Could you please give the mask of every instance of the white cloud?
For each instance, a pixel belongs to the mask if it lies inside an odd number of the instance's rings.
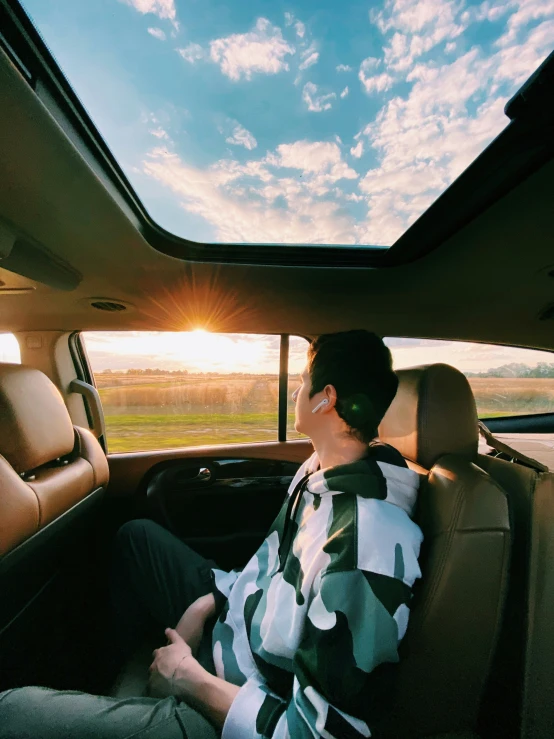
[[[501,46],[507,46],[516,41],[521,32],[529,23],[554,17],[554,0],[507,0],[506,4],[516,10],[509,17],[507,23],[507,33],[497,42]]]
[[[154,27],[149,27],[147,30],[149,34],[158,39],[162,41],[166,39],[166,35],[164,31],[162,29]]]
[[[302,98],[307,105],[309,111],[316,112],[322,112],[331,109],[332,105],[331,101],[337,98],[335,93],[322,94],[318,95],[318,86],[311,82],[309,82],[304,86]]]
[[[306,173],[316,174],[324,180],[334,182],[341,178],[355,179],[359,176],[356,171],[349,167],[342,159],[341,152],[337,143],[329,142],[311,142],[303,140],[290,144],[282,144],[277,147],[276,154],[269,156],[268,162],[277,166],[298,169]]]
[[[299,66],[299,70],[304,70],[317,63],[320,54],[316,51],[312,51],[310,48],[308,51],[309,52],[304,54],[305,57],[303,62]]]
[[[493,76],[494,82],[500,84],[507,81],[512,81],[515,93],[515,88],[524,82],[546,57],[554,45],[554,16],[551,20],[547,20],[532,28],[523,38],[521,43],[506,44],[503,37],[499,41],[500,50],[492,59],[494,72]],[[511,29],[509,29],[507,35],[511,35]]]
[[[170,138],[167,132],[160,126],[157,127],[157,128],[149,130],[149,133],[159,139],[169,140]]]
[[[164,149],[154,149],[142,166],[146,174],[172,190],[179,199],[184,209],[203,218],[214,227],[215,239],[224,242],[302,243],[351,243],[354,233],[353,222],[335,202],[319,200],[320,195],[326,195],[327,191],[317,180],[322,177],[332,182],[341,177],[357,176],[340,159],[340,150],[336,144],[325,142],[298,142],[290,145],[283,145],[267,158],[272,162],[259,161],[241,165],[237,162],[220,162],[206,170],[189,166],[176,155]],[[278,177],[267,172],[267,167],[288,166],[299,170],[305,175],[301,181],[289,176]],[[240,185],[241,178],[254,177],[256,170],[265,177],[266,186],[252,188],[248,184]],[[285,201],[286,208],[273,205],[278,197]]]
[[[235,145],[243,146],[248,150],[252,150],[257,147],[257,142],[254,136],[249,131],[239,124],[237,122],[234,127],[232,135],[226,138],[226,142]]]
[[[485,0],[479,5],[467,6],[463,0],[386,0],[382,11],[370,11],[371,21],[388,37],[384,49],[384,62],[389,72],[407,73],[418,60],[438,45],[444,43],[446,54],[455,51],[455,41],[471,24],[485,21],[496,22],[507,17],[507,31],[497,43],[507,46],[518,40],[520,33],[528,28],[529,24],[554,17],[554,0]]]
[[[355,158],[359,158],[362,156],[363,152],[363,143],[360,139],[356,145],[356,146],[351,148],[350,150],[350,154]]]
[[[373,57],[368,57],[361,62],[358,76],[365,90],[369,94],[376,92],[383,92],[387,90],[393,85],[394,81],[393,77],[385,72],[378,74],[371,74],[380,64],[380,60]]]
[[[174,0],[120,0],[123,2],[133,7],[142,14],[147,14],[151,13],[156,15],[162,20],[166,20],[171,21],[175,28],[178,28],[176,9]]]
[[[243,34],[233,34],[227,37],[214,40],[210,42],[210,55],[212,60],[220,65],[222,72],[232,80],[251,79],[253,73],[275,74],[290,69],[284,57],[295,53],[295,48],[286,42],[279,27],[273,26],[266,18],[258,18],[253,30]]]
[[[506,100],[533,71],[546,56],[554,43],[554,20],[548,20],[522,33],[520,43],[500,44],[499,51],[487,57],[476,47],[451,63],[440,66],[432,62],[416,64],[405,79],[414,84],[406,98],[395,96],[385,104],[374,121],[362,131],[366,141],[378,158],[378,165],[366,173],[358,187],[368,197],[368,220],[359,230],[357,238],[361,243],[389,244],[394,242],[398,237],[475,158],[508,122],[502,110]]]
[[[304,23],[300,21],[295,21],[295,15],[289,12],[284,13],[285,20],[285,24],[287,27],[294,24],[294,28],[297,36],[301,39],[305,37],[306,28]]]
[[[440,43],[450,41],[458,37],[465,29],[469,21],[462,22],[461,13],[464,4],[458,0],[386,0],[383,10],[370,12],[371,21],[385,34],[394,32],[384,50],[384,60],[389,69],[398,72],[403,72],[411,68],[414,61]]]
[[[190,43],[187,47],[183,48],[178,48],[177,51],[181,57],[190,63],[193,63],[204,58],[205,58],[205,52],[199,44],[195,43]]]
[[[345,98],[347,97],[349,93],[349,89],[347,85],[342,91],[340,94],[340,97],[344,99]]]
[[[339,72],[348,72],[352,71],[352,67],[348,65],[341,64],[336,67],[336,71]]]

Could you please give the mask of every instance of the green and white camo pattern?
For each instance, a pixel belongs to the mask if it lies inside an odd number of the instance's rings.
[[[241,687],[229,711],[223,730],[222,739],[293,738],[355,739],[371,736],[371,722],[382,701],[387,672],[398,659],[398,646],[407,628],[412,586],[421,573],[417,562],[423,533],[410,517],[416,503],[419,475],[406,468],[369,459],[321,471],[316,453],[298,471],[289,490],[289,497],[305,474],[312,472],[301,498],[295,519],[287,524],[294,527],[292,545],[282,568],[279,554],[288,508],[288,497],[263,544],[241,572],[213,571],[217,594],[227,599],[213,633],[213,653],[217,676]]]

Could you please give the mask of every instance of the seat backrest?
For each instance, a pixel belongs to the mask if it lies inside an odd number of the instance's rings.
[[[506,591],[510,551],[510,529],[507,499],[503,489],[484,471],[477,466],[478,432],[474,398],[466,378],[454,368],[440,364],[399,371],[398,393],[380,427],[380,439],[398,448],[411,466],[422,475],[416,519],[425,536],[420,559],[422,579],[416,588],[408,630],[400,649],[401,658],[391,707],[378,730],[378,735],[388,737],[422,737],[453,731],[472,731],[475,726],[501,624]]]
[[[88,430],[73,426],[62,397],[56,387],[42,372],[29,367],[12,364],[0,364],[0,557],[5,556],[70,509],[90,494],[106,486],[108,481],[108,467],[105,455],[97,440]]]

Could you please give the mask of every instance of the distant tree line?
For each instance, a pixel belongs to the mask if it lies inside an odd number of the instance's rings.
[[[464,374],[469,378],[554,378],[554,363],[548,363],[542,362],[533,367],[519,363],[512,363],[489,369],[487,371],[478,373],[468,372]]]
[[[223,373],[219,372],[191,372],[185,369],[181,370],[172,370],[152,368],[143,369],[135,368],[124,370],[119,370],[105,369],[95,373],[99,375],[136,376],[156,376],[183,377],[189,376],[220,377]],[[234,372],[225,374],[226,377],[240,377],[256,375],[269,375],[272,373],[255,373]]]
[[[185,376],[189,374],[189,370],[177,370],[173,371],[165,369],[153,369],[149,368],[147,369],[131,368],[133,369],[121,370],[116,370],[106,369],[99,372],[98,374],[107,374],[130,375],[134,376],[153,375],[164,375]]]

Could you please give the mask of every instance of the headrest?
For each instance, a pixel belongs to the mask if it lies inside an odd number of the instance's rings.
[[[40,371],[26,366],[11,364],[0,364],[0,452],[18,473],[27,472],[67,454],[73,450],[75,441],[73,426],[61,394],[50,380]]]
[[[399,385],[397,393],[379,428],[379,436],[381,440],[394,446],[405,457],[429,470],[444,454],[456,454],[472,460],[476,457],[478,446],[478,419],[474,397],[470,385],[462,373],[447,364],[431,364],[397,371]]]

